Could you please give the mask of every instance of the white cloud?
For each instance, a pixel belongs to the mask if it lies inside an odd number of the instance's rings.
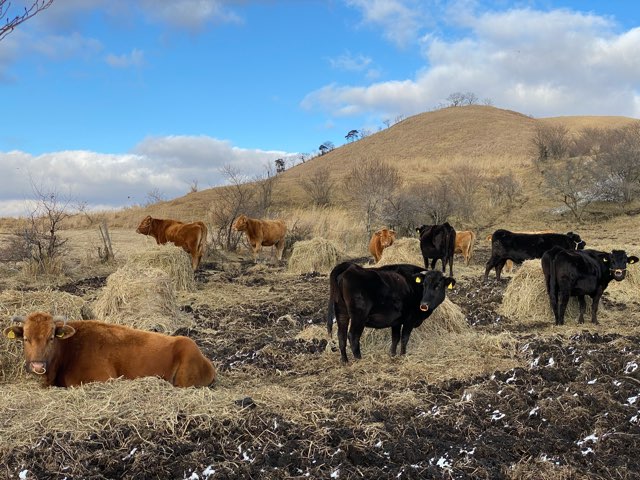
[[[324,109],[335,115],[377,114],[380,118],[391,115],[409,115],[434,108],[442,104],[451,92],[474,92],[481,98],[491,99],[494,105],[538,116],[580,114],[637,116],[640,78],[640,62],[636,62],[637,46],[640,42],[640,28],[615,33],[615,24],[607,18],[565,10],[544,12],[527,9],[513,9],[508,11],[465,14],[459,11],[456,18],[468,32],[466,36],[451,40],[432,34],[423,37],[422,42],[426,64],[412,79],[374,83],[368,86],[327,85],[307,95],[302,102],[302,107]]]
[[[63,197],[87,204],[89,208],[117,208],[146,202],[149,191],[158,191],[166,198],[174,198],[187,194],[194,179],[202,189],[222,185],[226,180],[221,171],[222,167],[230,165],[249,178],[263,175],[267,165],[273,165],[274,159],[288,157],[287,152],[252,150],[235,147],[228,142],[208,137],[171,136],[167,137],[149,137],[138,144],[130,154],[107,154],[85,151],[63,151],[34,156],[20,151],[0,152],[0,163],[2,170],[0,181],[0,216],[21,216],[27,213],[27,200],[34,198],[33,185],[46,192],[55,192]]]
[[[105,60],[111,67],[118,68],[139,67],[143,65],[144,61],[144,52],[138,49],[134,48],[129,54],[118,55],[112,54],[107,55]]]
[[[330,58],[329,62],[332,68],[349,71],[364,71],[372,63],[372,59],[362,54],[354,55],[349,52],[346,52],[335,58]]]
[[[235,2],[220,0],[174,0],[170,1],[162,0],[139,0],[141,11],[150,18],[175,27],[191,30],[198,30],[208,23],[212,22],[233,23],[241,23],[241,17],[225,5],[230,4],[234,4]]]

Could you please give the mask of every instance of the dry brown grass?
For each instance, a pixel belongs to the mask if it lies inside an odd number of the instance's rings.
[[[93,310],[97,318],[101,320],[147,330],[151,330],[166,333],[174,333],[178,328],[190,325],[190,321],[179,314],[173,280],[162,270],[152,267],[125,266],[119,269],[108,277],[107,283],[93,305]]]
[[[405,237],[395,240],[393,244],[383,250],[382,255],[376,266],[381,266],[393,264],[400,264],[405,263],[420,266],[424,265],[424,261],[420,249],[420,241],[416,238]]]
[[[344,256],[333,242],[320,237],[317,237],[310,240],[296,242],[288,262],[288,272],[297,274],[314,272],[329,273],[332,269],[340,260]]]

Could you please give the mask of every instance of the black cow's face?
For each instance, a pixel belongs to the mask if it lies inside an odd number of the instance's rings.
[[[434,310],[445,300],[445,289],[454,287],[456,281],[451,277],[445,277],[440,271],[434,270],[423,271],[415,275],[415,282],[423,285],[422,297],[419,309],[425,312]]]
[[[640,260],[635,256],[627,256],[626,252],[622,250],[613,250],[611,253],[606,255],[603,260],[608,266],[610,272],[613,278],[617,281],[623,280],[626,276],[627,265],[636,263]]]
[[[586,244],[586,242],[582,240],[580,236],[577,234],[572,232],[568,232],[567,235],[570,239],[574,242],[576,251],[577,250],[581,250],[585,248]]]

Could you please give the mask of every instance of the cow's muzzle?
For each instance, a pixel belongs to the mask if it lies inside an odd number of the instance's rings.
[[[626,276],[626,269],[612,269],[611,271],[613,276],[616,281],[620,281],[624,279]]]
[[[39,375],[43,375],[47,372],[46,363],[47,362],[29,362],[28,367],[29,371],[30,371],[35,374]]]
[[[421,304],[420,306],[420,310],[425,312],[429,310],[429,305],[427,304]]]

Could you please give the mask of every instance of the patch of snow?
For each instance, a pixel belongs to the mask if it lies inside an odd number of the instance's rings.
[[[492,421],[496,421],[501,419],[505,417],[506,415],[498,410],[494,410],[494,411],[491,418]]]
[[[135,446],[128,455],[122,458],[123,462],[125,460],[127,460],[132,457],[136,453],[137,449]]]
[[[589,454],[590,453],[595,453],[592,448],[589,447],[581,451],[582,455],[585,456]]]
[[[595,384],[597,382],[597,378],[594,378],[594,379],[587,382],[587,384]]]
[[[554,361],[553,357],[550,357],[548,361],[548,366],[553,366],[555,365],[555,361]]]
[[[185,477],[185,480],[199,480],[200,477],[194,472],[193,471],[189,477]]]
[[[530,368],[538,367],[539,363],[540,357],[536,357],[532,362],[531,361]]]
[[[595,433],[586,437],[582,440],[577,441],[576,443],[580,446],[589,441],[593,442],[593,443],[597,442],[598,438]]]
[[[504,381],[508,384],[516,380],[516,373],[514,370],[512,377],[509,378]]]
[[[635,396],[634,396],[627,398],[627,402],[631,405],[632,405],[637,401],[638,397],[637,395]]]
[[[24,470],[20,472],[19,473],[19,479],[24,480],[26,480],[29,472],[28,470]]]
[[[202,474],[206,480],[209,476],[215,474],[215,470],[212,465],[210,465],[204,470],[203,470]]]
[[[535,406],[534,408],[530,410],[529,415],[529,416],[533,416],[536,415],[540,408],[539,406]]]
[[[331,473],[330,477],[333,478],[339,478],[339,469],[337,469]]]
[[[626,364],[624,371],[625,374],[629,374],[635,372],[636,369],[637,371],[638,365],[635,361],[631,361]]]
[[[460,449],[460,453],[463,453],[467,455],[473,455],[475,452],[476,447],[475,447],[471,450],[466,450],[462,448]]]
[[[451,464],[449,460],[444,457],[440,457],[440,458],[436,463],[437,466],[443,469],[451,468]]]
[[[617,387],[621,385],[622,383],[621,381],[615,380],[613,381],[613,385]]]
[[[383,446],[383,442],[380,440],[376,443],[375,447],[381,448]]]

